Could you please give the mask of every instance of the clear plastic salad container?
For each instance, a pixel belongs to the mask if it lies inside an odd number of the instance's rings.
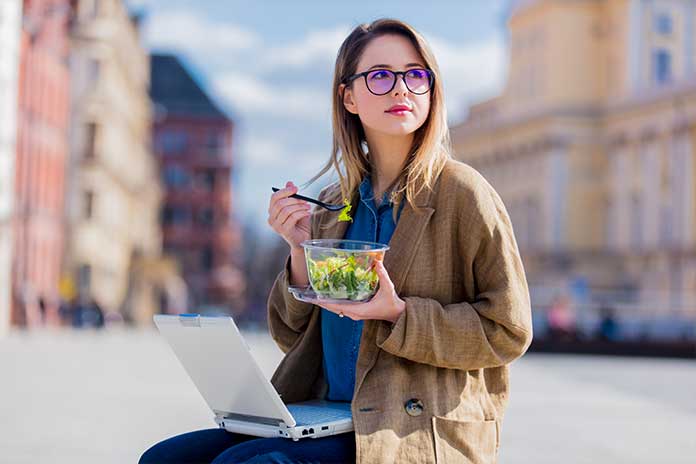
[[[310,283],[311,287],[318,297],[339,300],[361,301],[369,299],[375,294],[379,280],[374,264],[375,260],[383,261],[385,252],[389,249],[388,245],[373,242],[336,239],[314,239],[301,242],[304,249]]]

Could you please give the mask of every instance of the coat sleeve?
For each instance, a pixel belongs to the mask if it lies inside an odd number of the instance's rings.
[[[287,353],[304,332],[308,324],[315,306],[312,304],[296,300],[288,290],[289,284],[291,255],[287,254],[283,270],[278,274],[270,291],[267,303],[267,315],[269,331],[273,339],[283,352]],[[311,216],[311,237],[316,238],[319,220],[315,209]],[[323,201],[330,186],[321,191],[318,198]]]
[[[296,300],[288,290],[291,258],[289,254],[286,258],[284,269],[277,276],[270,292],[267,306],[269,332],[276,343],[283,352],[287,353],[304,331],[310,319],[314,306],[313,304]]]
[[[472,302],[458,302],[444,305],[434,299],[414,296],[400,297],[406,302],[406,309],[394,324],[382,320],[378,330],[377,343],[382,349],[396,356],[439,367],[466,370],[494,367],[508,364],[525,353],[532,341],[531,305],[526,278],[509,217],[499,196],[486,181],[474,198],[471,218],[467,215],[467,222],[479,224],[478,244],[474,246],[473,275],[477,294]],[[472,249],[472,241],[478,235],[459,228],[459,250]]]

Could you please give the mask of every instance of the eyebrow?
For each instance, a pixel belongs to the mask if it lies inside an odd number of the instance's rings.
[[[387,64],[376,64],[369,68],[368,71],[375,68],[387,68],[392,69],[391,65]],[[417,66],[421,67],[424,66],[420,63],[410,63],[406,65],[406,68]]]

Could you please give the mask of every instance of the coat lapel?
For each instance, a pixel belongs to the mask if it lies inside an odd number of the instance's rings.
[[[405,204],[403,210],[389,243],[390,248],[386,253],[384,259],[384,265],[395,287],[397,294],[401,291],[409,268],[415,254],[419,242],[431,217],[434,212],[434,208],[427,206],[421,206],[418,213],[409,204]]]
[[[406,203],[403,208],[401,215],[389,243],[390,249],[385,253],[384,266],[394,285],[397,294],[401,293],[409,269],[427,226],[435,210],[432,204],[432,191],[423,189],[414,201],[419,211],[412,208],[410,204]],[[357,362],[355,392],[358,392],[367,374],[375,364],[379,350],[376,344],[377,334],[381,327],[388,323],[381,320],[366,320],[363,326],[360,350]]]

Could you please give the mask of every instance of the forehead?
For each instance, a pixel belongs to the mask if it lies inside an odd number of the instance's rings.
[[[361,71],[377,64],[386,64],[395,69],[404,69],[408,63],[418,63],[424,65],[424,61],[409,39],[400,35],[390,34],[377,37],[370,42],[366,47],[358,63],[358,70]]]

